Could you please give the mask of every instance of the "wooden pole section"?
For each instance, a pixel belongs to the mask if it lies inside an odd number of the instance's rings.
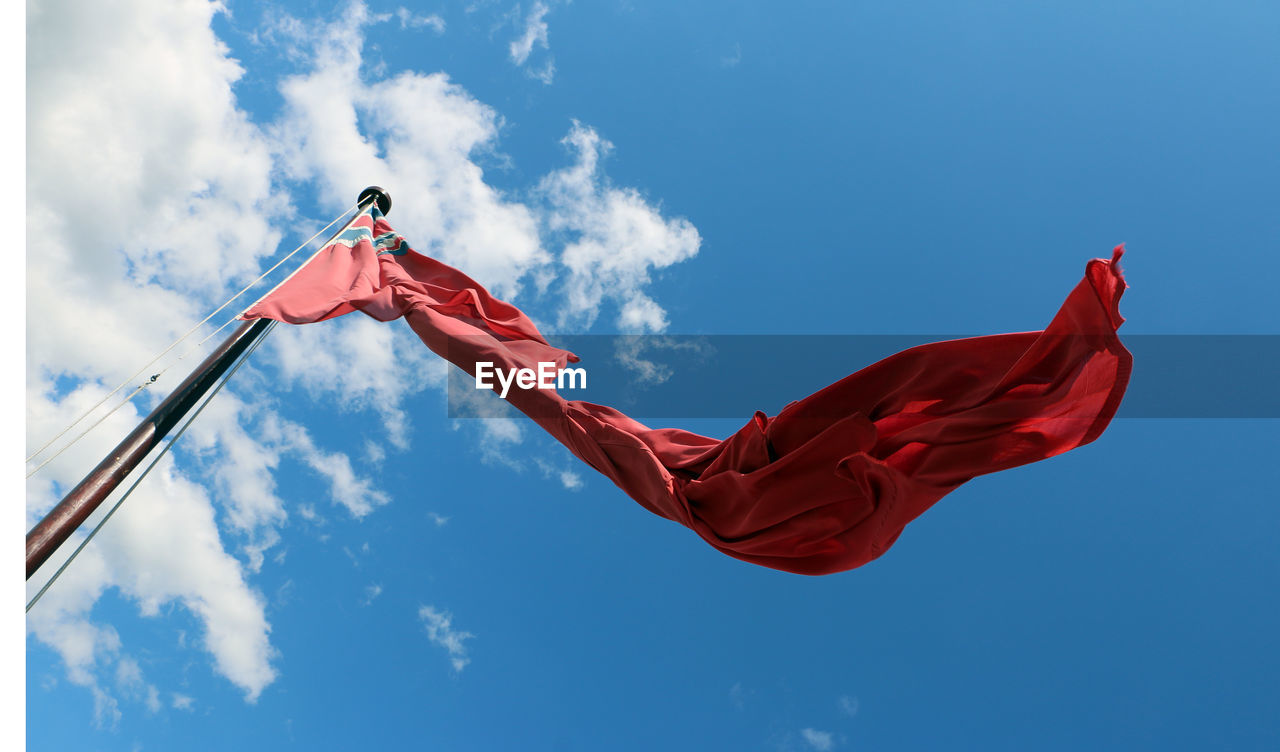
[[[238,358],[265,333],[271,323],[267,318],[244,322],[169,395],[26,535],[26,576],[28,580],[39,568],[101,504],[124,479],[165,437],[198,402]],[[372,185],[360,194],[358,211],[326,244],[345,231],[370,203],[376,202],[385,215],[390,209],[390,197],[380,188]]]

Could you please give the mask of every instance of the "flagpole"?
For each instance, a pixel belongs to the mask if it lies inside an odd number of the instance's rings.
[[[239,357],[264,335],[271,323],[267,318],[243,322],[169,395],[26,535],[26,576],[28,580],[41,566],[101,504],[124,479],[165,437],[198,402]],[[369,186],[359,195],[357,212],[327,241],[326,245],[351,226],[370,204],[376,203],[384,215],[390,211],[391,199],[381,187]]]

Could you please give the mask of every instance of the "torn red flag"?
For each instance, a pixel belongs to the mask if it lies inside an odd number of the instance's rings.
[[[1122,322],[1117,305],[1126,286],[1118,263],[1124,249],[1116,247],[1111,260],[1090,260],[1084,276],[1044,331],[969,338],[922,345],[891,356],[783,409],[773,418],[757,412],[742,429],[723,441],[677,429],[651,429],[609,407],[564,398],[553,389],[512,388],[507,400],[651,512],[683,524],[724,553],[749,562],[796,573],[816,575],[852,569],[883,555],[906,525],[955,488],[973,477],[1044,459],[1095,440],[1115,415],[1128,381],[1133,359],[1115,334]],[[403,317],[428,347],[474,377],[478,361],[509,371],[553,361],[560,369],[577,357],[548,344],[528,317],[456,269],[414,252],[373,207],[314,259],[241,316],[307,324],[358,310],[382,321]]]

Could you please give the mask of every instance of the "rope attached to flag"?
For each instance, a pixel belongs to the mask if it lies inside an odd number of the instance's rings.
[[[118,386],[47,441],[23,462],[30,462],[73,428],[98,409],[134,379],[147,370],[246,292],[269,275],[345,217],[360,206],[359,202],[350,206],[279,261],[252,281],[122,382]],[[91,425],[29,472],[25,477],[30,478],[89,433],[109,417],[156,381],[165,373],[203,345],[233,322],[237,321],[253,305],[249,305],[179,356],[176,360],[153,375]]]

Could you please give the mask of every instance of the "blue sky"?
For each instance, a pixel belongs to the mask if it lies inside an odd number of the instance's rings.
[[[1276,334],[1279,65],[1273,51],[1280,13],[1273,4],[1041,3],[788,4],[575,2],[350,5],[132,0],[111,11],[52,1],[27,8],[27,453],[352,202],[365,184],[383,184],[396,201],[388,220],[418,249],[444,258],[523,307],[545,330],[564,333],[777,334],[991,333],[1042,328],[1092,259],[1126,242],[1125,334]],[[442,389],[445,371],[404,324],[351,320],[279,328],[26,621],[25,686],[28,749],[319,749],[406,745],[458,750],[857,749],[1274,749],[1280,742],[1280,619],[1275,420],[1118,419],[1097,442],[1062,457],[969,482],[914,522],[885,557],[852,572],[806,579],[725,558],[683,528],[651,515],[525,422],[448,420]],[[27,527],[129,429],[145,406],[125,408],[27,483]],[[700,433],[728,435],[746,420],[675,420]],[[196,356],[177,363],[157,388],[173,387]],[[760,395],[770,412],[804,394]],[[803,371],[805,362],[760,364]]]

